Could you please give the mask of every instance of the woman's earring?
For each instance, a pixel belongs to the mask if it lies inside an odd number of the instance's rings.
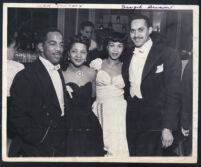
[[[67,60],[70,61],[70,57],[68,57]]]

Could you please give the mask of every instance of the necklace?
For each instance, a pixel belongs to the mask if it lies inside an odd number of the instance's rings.
[[[83,68],[76,68],[71,64],[69,68],[71,71],[72,72],[76,75],[74,76],[80,78],[84,76]]]
[[[79,70],[75,72],[76,76],[79,77],[83,77],[84,76],[84,72],[80,70]]]
[[[108,58],[107,61],[108,65],[112,68],[116,66],[121,63],[120,61],[114,62],[116,63],[111,63]]]

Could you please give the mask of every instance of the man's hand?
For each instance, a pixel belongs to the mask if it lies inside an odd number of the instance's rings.
[[[162,130],[162,147],[166,148],[172,145],[174,139],[172,134],[171,130],[165,128],[165,129]]]
[[[188,135],[189,137],[189,132],[191,131],[187,130],[184,130],[186,129],[181,128],[181,131],[183,135],[187,137]]]

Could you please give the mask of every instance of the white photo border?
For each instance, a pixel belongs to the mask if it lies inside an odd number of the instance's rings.
[[[2,77],[3,81],[2,86],[2,161],[9,162],[107,162],[130,163],[197,163],[198,147],[198,92],[199,84],[198,86],[199,78],[199,42],[199,5],[181,5],[147,4],[88,4],[66,3],[57,3],[59,4],[51,3],[3,3],[3,39],[2,46],[3,50],[2,63]],[[22,8],[51,8],[49,9],[58,8],[71,9],[75,8],[84,9],[120,9],[124,10],[129,9],[137,9],[160,10],[193,10],[193,137],[192,135],[193,143],[193,147],[192,156],[188,157],[130,157],[126,158],[96,157],[87,157],[83,158],[79,157],[52,157],[48,158],[44,157],[28,158],[23,157],[13,158],[7,156],[6,150],[7,134],[6,130],[7,118],[7,84],[7,57],[4,55],[7,55],[7,27],[8,9],[9,7]]]

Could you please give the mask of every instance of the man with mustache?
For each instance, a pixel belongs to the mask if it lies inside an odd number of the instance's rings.
[[[131,21],[130,26],[130,37],[135,47],[127,50],[126,57],[124,60],[123,68],[122,72],[126,86],[125,88],[125,92],[128,104],[127,109],[127,137],[129,148],[130,156],[161,156],[163,148],[167,148],[172,145],[174,138],[172,133],[177,127],[177,113],[179,109],[180,91],[181,61],[178,54],[174,50],[159,43],[155,43],[150,37],[152,30],[151,24],[149,20],[146,16],[137,13]]]
[[[39,157],[48,157],[61,156],[65,155],[62,149],[64,144],[65,128],[66,104],[66,98],[64,95],[64,80],[61,74],[59,63],[63,52],[63,34],[57,29],[48,29],[41,34],[42,39],[39,47],[41,54],[38,59],[16,75],[11,90],[11,101],[12,107],[9,119],[16,129],[17,136],[14,139],[10,149],[9,156]]]

